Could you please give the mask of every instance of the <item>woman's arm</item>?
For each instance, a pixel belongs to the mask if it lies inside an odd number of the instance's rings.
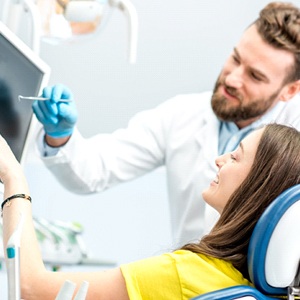
[[[79,287],[84,280],[89,282],[88,294],[86,299],[104,299],[129,300],[126,288],[125,281],[119,268],[109,270],[102,272],[81,272],[73,273],[48,271],[44,266],[32,219],[31,201],[21,198],[15,198],[3,206],[3,241],[5,250],[9,238],[14,231],[20,219],[20,215],[23,215],[24,221],[21,238],[20,256],[21,270],[21,294],[23,299],[30,300],[37,299],[54,300],[65,280],[71,280]],[[0,135],[0,176],[5,188],[4,195],[4,199],[16,194],[25,194],[30,195],[29,188],[21,167],[15,158],[5,140]]]

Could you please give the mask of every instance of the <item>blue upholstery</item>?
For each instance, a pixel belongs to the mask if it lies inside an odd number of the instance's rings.
[[[199,299],[200,300],[228,300],[237,299],[243,297],[253,297],[253,299],[263,300],[274,299],[264,295],[254,288],[249,286],[245,286],[241,285],[242,286],[235,286],[212,292],[193,298],[193,300]]]
[[[296,185],[286,190],[273,201],[260,218],[255,227],[251,237],[248,252],[248,269],[251,280],[255,286],[255,288],[247,286],[236,286],[227,288],[209,293],[193,298],[195,300],[216,300],[220,299],[225,300],[240,299],[247,296],[253,299],[273,299],[275,298],[267,295],[277,296],[282,295],[287,295],[288,291],[288,287],[293,281],[297,274],[300,257],[300,240],[297,233],[300,227],[300,185]],[[275,282],[271,286],[270,281]]]
[[[270,286],[266,279],[266,272],[265,268],[268,246],[273,233],[280,220],[288,210],[294,206],[296,202],[300,201],[300,185],[292,187],[284,192],[274,200],[261,217],[254,229],[249,245],[248,256],[248,268],[250,277],[256,288],[265,294],[282,295],[286,295],[287,291],[286,287],[282,288]],[[282,253],[282,258],[288,260],[287,253]],[[282,243],[285,243],[286,236],[282,236]],[[298,243],[298,238],[296,235],[294,240]],[[299,265],[295,265],[295,273],[297,270]],[[292,274],[291,280],[293,280],[296,274]],[[292,225],[297,227],[297,222]],[[300,216],[298,216],[298,223],[300,220]],[[288,235],[289,231],[284,234]]]

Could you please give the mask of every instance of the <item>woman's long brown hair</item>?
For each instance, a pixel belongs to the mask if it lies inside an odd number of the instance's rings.
[[[267,206],[279,195],[288,188],[299,183],[300,183],[300,133],[295,129],[287,126],[275,124],[271,124],[266,126],[262,134],[256,153],[253,165],[247,177],[230,198],[225,207],[218,221],[210,233],[202,238],[199,243],[185,245],[182,249],[190,250],[194,252],[204,254],[231,262],[246,278],[249,278],[247,267],[247,254],[249,241],[255,225]]]

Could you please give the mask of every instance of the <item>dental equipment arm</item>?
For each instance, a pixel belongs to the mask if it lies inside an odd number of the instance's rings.
[[[39,53],[40,44],[40,40],[42,36],[42,32],[41,23],[42,17],[36,4],[31,0],[4,0],[2,18],[3,21],[14,33],[18,32],[21,15],[24,11],[29,12],[29,16],[31,21],[31,47],[35,52]],[[89,22],[96,20],[96,16],[102,16],[103,6],[107,1],[103,1],[101,4],[95,0],[87,1],[76,1],[72,0],[62,6],[64,10],[64,17],[67,22]],[[136,61],[138,29],[138,19],[137,12],[130,0],[108,0],[109,3],[112,7],[116,7],[123,11],[128,20],[129,34],[128,58],[130,63],[135,63]],[[57,34],[62,34],[59,30]],[[53,33],[54,37],[55,39],[55,34]],[[56,38],[61,38],[57,36]]]
[[[138,31],[138,17],[137,12],[135,8],[130,0],[110,0],[110,4],[113,6],[117,6],[118,8],[124,12],[127,17],[128,21],[129,33],[129,49],[128,54],[129,62],[133,64],[136,62],[137,51]]]
[[[3,8],[2,19],[8,28],[15,33],[17,33],[19,29],[19,23],[21,16],[24,11],[28,11],[31,22],[31,44],[30,46],[34,52],[39,53],[40,48],[41,26],[41,21],[39,12],[36,6],[32,0],[15,0],[13,1],[9,0],[5,0],[3,4]]]

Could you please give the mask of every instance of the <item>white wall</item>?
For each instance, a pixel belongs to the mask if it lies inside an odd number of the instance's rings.
[[[84,136],[90,136],[99,132],[110,132],[126,124],[129,118],[135,113],[143,109],[150,108],[179,93],[198,92],[212,88],[222,65],[245,28],[258,16],[258,11],[269,1],[263,0],[226,0],[160,0],[144,1],[132,0],[138,12],[140,25],[137,63],[131,66],[127,61],[127,21],[120,11],[114,10],[106,25],[99,35],[82,43],[54,46],[43,43],[41,47],[41,56],[52,68],[51,84],[63,83],[69,86],[74,93],[79,112],[78,126]],[[86,242],[91,252],[96,256],[122,263],[152,255],[171,248],[168,207],[164,175],[163,171],[155,172],[133,182],[119,186],[102,194],[90,196],[77,196],[63,189],[35,156],[32,150],[28,158],[26,169],[32,192],[34,213],[47,218],[79,221],[84,225]],[[299,0],[292,0],[294,4],[299,4]]]

